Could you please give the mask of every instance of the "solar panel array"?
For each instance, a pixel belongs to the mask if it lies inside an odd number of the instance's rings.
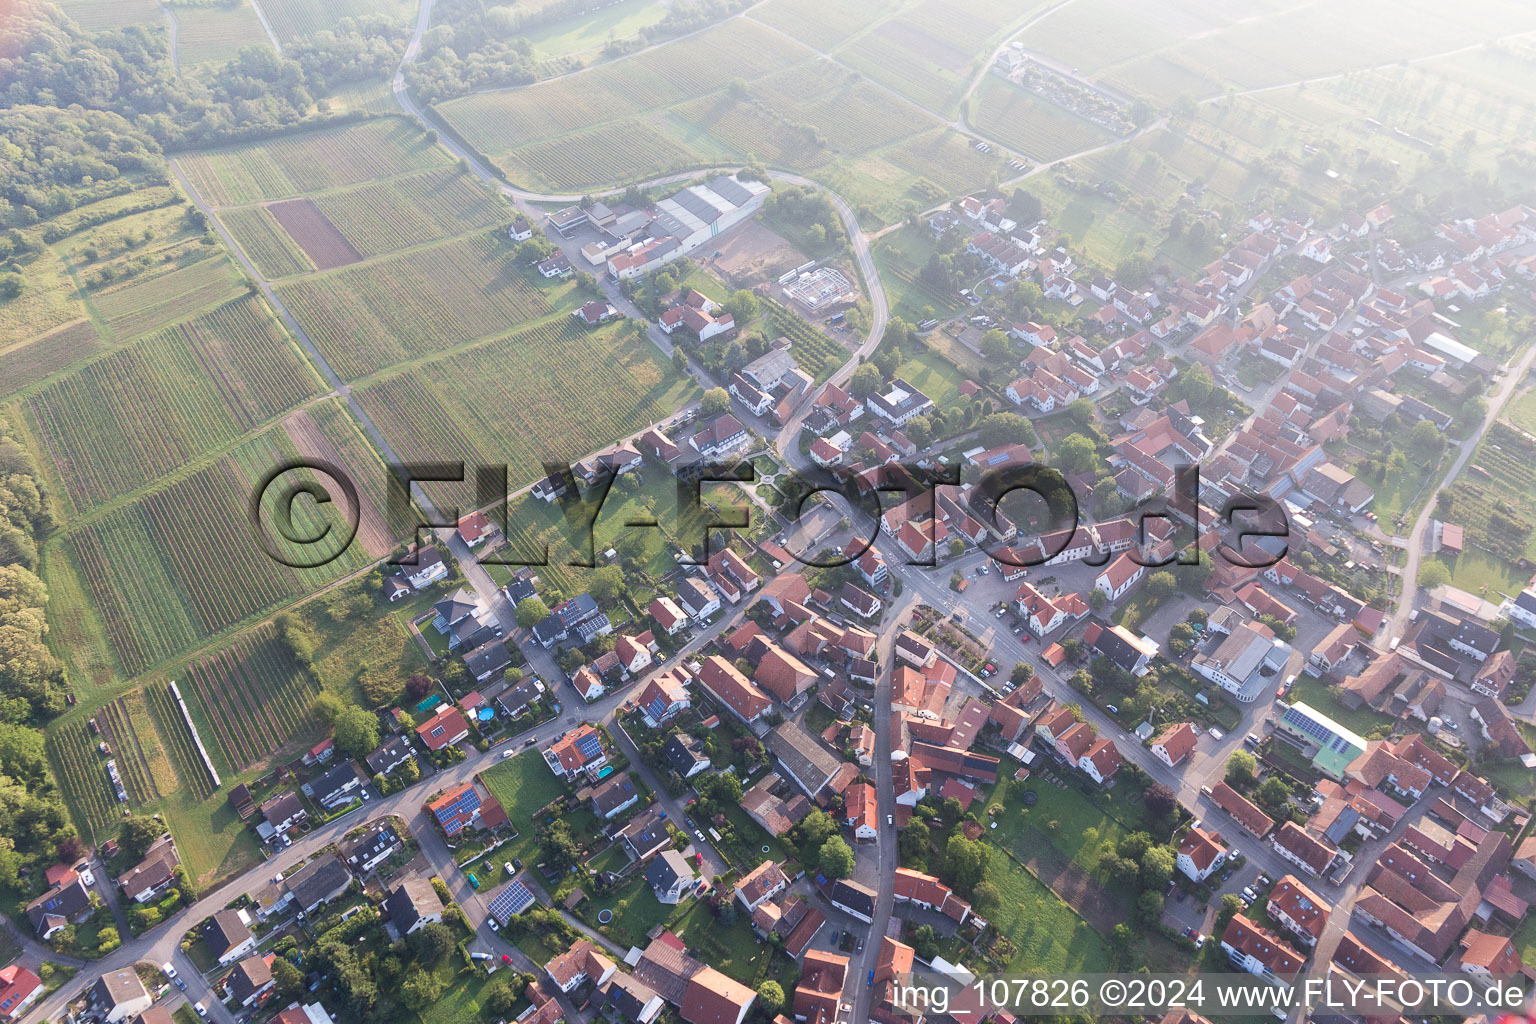
[[[535,901],[533,894],[522,881],[514,879],[494,898],[489,907],[489,913],[503,926],[513,917],[527,910]]]
[[[577,742],[577,746],[585,760],[593,760],[602,753],[601,741],[599,735],[592,733],[583,736]]]

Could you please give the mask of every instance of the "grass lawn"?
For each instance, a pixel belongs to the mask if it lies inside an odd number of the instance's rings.
[[[990,863],[987,878],[996,885],[1001,896],[1001,906],[989,915],[989,921],[1013,942],[1017,952],[1005,971],[1053,974],[1099,973],[1112,970],[1113,958],[1108,942],[1043,883],[999,849],[988,844]]]
[[[1401,469],[1389,469],[1380,481],[1370,480],[1367,484],[1375,489],[1375,500],[1369,509],[1376,512],[1384,530],[1390,532],[1391,526],[1400,515],[1412,516],[1426,499],[1433,482],[1443,479],[1446,456],[1442,454],[1432,466],[1425,466],[1421,460],[1410,457]]]
[[[201,1024],[200,1018],[195,1013],[192,1009],[190,1003],[183,1003],[173,1012],[172,1016],[177,1024]]]
[[[533,818],[535,812],[565,792],[564,783],[555,777],[537,750],[528,750],[485,771],[480,778],[506,811],[511,825],[519,833],[518,837],[498,848],[498,857],[506,862],[518,857],[528,863],[536,847],[534,833],[536,823]]]
[[[480,1001],[490,981],[489,977],[480,970],[471,970],[466,968],[459,971],[449,982],[442,997],[423,1012],[412,1016],[422,1024],[476,1024],[483,1019]],[[460,962],[456,954],[448,959],[449,964]]]
[[[1299,675],[1289,695],[1290,701],[1306,703],[1350,729],[1362,735],[1382,724],[1389,724],[1391,720],[1365,706],[1353,711],[1348,710],[1336,700],[1333,694],[1321,679],[1309,672]]]
[[[1006,774],[1000,778],[987,802],[987,808],[1000,807],[1001,811],[990,819],[998,823],[998,829],[987,831],[988,838],[1022,858],[1028,858],[1037,843],[1044,841],[1086,870],[1094,871],[1103,852],[1112,849],[1122,836],[1136,829],[1128,828],[1094,803],[1074,787],[1059,787],[1042,778],[1018,781]],[[1037,794],[1037,803],[1032,807],[1025,807],[1021,795],[1032,788]],[[1087,841],[1089,828],[1096,831],[1098,841],[1090,846]],[[988,820],[984,810],[981,819]]]
[[[513,944],[537,964],[543,964],[563,952],[564,948],[558,948],[548,940],[545,935],[536,931],[530,930],[518,936]]]
[[[610,41],[625,39],[658,22],[665,16],[667,8],[660,0],[631,0],[627,3],[617,3],[599,9],[595,14],[590,12],[537,27],[523,34],[532,46],[536,57],[560,57],[605,47]]]
[[[161,802],[158,810],[164,814],[175,838],[177,847],[189,872],[200,887],[206,887],[212,882],[234,876],[259,863],[262,858],[259,844],[252,830],[245,827],[229,803],[225,792],[220,791],[201,801],[189,790],[179,790]]]
[[[1507,420],[1520,429],[1536,436],[1536,389],[1529,389],[1522,392],[1506,404],[1500,417]]]
[[[1513,942],[1523,961],[1527,957],[1536,956],[1536,915],[1528,915],[1513,935]]]
[[[1499,559],[1479,549],[1469,547],[1458,556],[1435,556],[1450,568],[1452,585],[1473,594],[1482,594],[1496,604],[1500,601],[1499,594],[1515,595],[1529,582],[1529,573],[1521,570],[1513,563]]]
[[[902,316],[915,324],[929,317],[944,317],[963,309],[963,303],[958,297],[943,294],[924,283],[919,276],[934,251],[934,239],[930,229],[906,226],[879,239],[873,245],[873,254],[894,315]]]
[[[732,925],[724,926],[712,914],[706,902],[697,901],[673,922],[672,929],[690,948],[690,952],[698,959],[715,967],[736,980],[754,987],[770,962],[772,947],[759,941],[742,914]]]
[[[959,396],[959,387],[965,377],[954,365],[936,353],[925,349],[921,354],[910,357],[898,366],[897,375],[918,387],[940,408],[949,407]]]
[[[589,892],[589,898],[577,910],[583,920],[622,946],[644,946],[648,943],[647,934],[654,926],[666,923],[677,910],[678,906],[661,904],[642,875],[637,873],[624,885],[603,896]],[[614,911],[614,920],[605,926],[598,923],[598,913],[605,908]]]
[[[727,810],[726,814],[747,852],[747,862],[737,866],[749,871],[766,859],[773,859],[781,863],[797,858],[790,848],[777,837],[770,835],[747,814],[744,808],[737,805]],[[765,845],[769,848],[765,854],[762,849]]]

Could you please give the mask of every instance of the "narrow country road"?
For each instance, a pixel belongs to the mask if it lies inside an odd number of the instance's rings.
[[[1400,636],[1417,600],[1417,578],[1424,548],[1425,536],[1435,511],[1436,499],[1440,492],[1451,486],[1509,399],[1513,395],[1536,361],[1536,344],[1530,345],[1512,369],[1507,363],[1505,375],[1488,401],[1488,407],[1482,423],[1460,444],[1457,457],[1434,491],[1429,494],[1409,534],[1404,568],[1400,580],[1401,589],[1394,610],[1383,629],[1381,636],[1385,638]]]

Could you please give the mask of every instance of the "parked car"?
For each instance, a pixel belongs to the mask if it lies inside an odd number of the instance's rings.
[[[194,1002],[194,1010],[200,1017],[207,1018],[208,1014],[206,1008],[202,1002]]]
[[[1208,729],[1208,733],[1214,740],[1221,741],[1224,737],[1224,733],[1216,727],[1213,726]]]
[[[504,868],[507,874],[510,875],[514,874],[516,870],[511,862],[504,862]]]

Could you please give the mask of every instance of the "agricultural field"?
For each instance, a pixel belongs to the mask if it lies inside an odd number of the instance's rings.
[[[27,422],[72,511],[82,512],[136,490],[288,410],[320,391],[317,378],[258,298],[244,297],[226,303],[203,315],[107,355],[45,385],[23,402]]]
[[[948,120],[958,109],[958,101],[970,81],[985,69],[994,43],[1002,39],[1009,26],[1023,22],[1037,5],[1027,6],[995,0],[922,0],[870,30],[857,35],[837,49],[836,55],[878,82]]]
[[[23,390],[72,365],[101,352],[105,346],[95,325],[90,320],[81,320],[59,328],[31,341],[18,343],[0,351],[0,380],[7,391]]]
[[[1324,8],[1313,6],[1268,13],[1174,47],[1171,52],[1243,88],[1263,87],[1365,67],[1396,63],[1407,57],[1432,55],[1479,43],[1493,36],[1515,34],[1536,28],[1536,11],[1508,0],[1479,0],[1450,10],[1429,0],[1410,0],[1398,6],[1392,19],[1382,20],[1379,9],[1366,0],[1344,0]]]
[[[48,550],[43,575],[63,608],[58,625],[64,655],[78,668],[77,680],[102,680],[103,669],[133,676],[280,604],[301,596],[386,554],[393,544],[383,521],[385,482],[383,469],[336,399],[292,415],[213,462],[197,466],[73,526]],[[359,493],[359,508],[344,499],[324,507],[301,501],[293,504],[294,536],[317,536],[326,525],[343,531],[354,514],[360,523],[356,536],[329,563],[317,568],[288,568],[262,551],[249,523],[248,505],[259,481],[274,468],[300,458],[319,458],[348,469]],[[287,558],[296,560],[305,550],[271,537]],[[89,609],[71,608],[82,595],[88,598]],[[273,508],[264,505],[264,522],[272,523]]]
[[[319,690],[273,627],[265,626],[238,637],[233,644],[187,665],[178,682],[204,742],[221,773],[234,774],[269,761],[283,745],[296,737],[312,739],[320,730],[309,709]]]
[[[1025,47],[1090,75],[1102,68],[1175,43],[1187,33],[1168,28],[1166,5],[1152,5],[1135,0],[1080,0],[1057,8],[1016,37]]]
[[[853,36],[866,30],[877,21],[890,15],[896,5],[884,3],[879,0],[852,0],[831,4],[815,0],[769,0],[751,11],[749,17],[793,36],[812,49],[825,52],[834,49]]]
[[[697,392],[691,378],[685,377],[629,322],[589,330],[564,315],[456,353],[432,360],[358,388],[354,395],[403,459],[464,460],[471,464],[509,465],[509,482],[515,487],[539,478],[544,460],[582,457],[671,413]]]
[[[904,226],[897,231],[883,236],[874,243],[872,251],[892,312],[915,324],[931,317],[938,317],[960,311],[964,304],[958,297],[941,291],[921,279],[921,272],[934,251],[932,232],[926,226],[918,228]]]
[[[1145,99],[1158,106],[1167,107],[1183,97],[1205,98],[1222,93],[1222,84],[1217,78],[1187,59],[1175,56],[1172,51],[1139,57],[1108,69],[1098,79],[1105,85],[1130,95]]]
[[[627,0],[522,30],[518,34],[529,42],[536,57],[552,60],[580,55],[593,60],[611,42],[632,38],[644,29],[659,23],[667,15],[667,5],[660,0]]]
[[[700,128],[738,155],[752,154],[777,166],[809,171],[825,163],[836,154],[861,154],[939,125],[937,121],[917,107],[894,97],[855,74],[825,60],[799,65],[754,83],[743,97],[728,93],[704,97],[676,108],[674,114],[692,127]]]
[[[205,63],[221,63],[234,59],[240,49],[249,46],[270,46],[269,40],[248,0],[241,0],[233,5],[203,6],[183,6],[175,8],[173,14],[177,22],[176,59],[182,69]]]
[[[442,103],[435,109],[476,149],[493,157],[532,142],[560,137],[614,122],[628,121],[640,114],[724,89],[733,79],[751,81],[811,56],[808,51],[772,30],[739,17],[692,36],[559,79],[522,88],[481,93]]]
[[[380,15],[398,22],[414,21],[417,11],[416,5],[408,0],[255,0],[261,7],[279,40],[284,42],[313,36],[321,31],[334,28],[342,18],[354,18],[369,15]]]
[[[177,156],[176,163],[202,198],[214,206],[236,206],[312,193],[408,173],[444,168],[450,162],[445,152],[429,142],[420,127],[402,118],[387,117],[340,127],[324,128],[221,149]]]
[[[881,153],[887,161],[937,186],[945,196],[960,195],[988,185],[999,179],[1006,179],[1016,173],[996,153],[986,154],[977,151],[962,133],[945,128],[922,133],[885,149]]]
[[[249,206],[222,211],[219,216],[240,247],[252,261],[261,275],[269,280],[310,272],[315,266],[278,222],[267,206]]]
[[[939,113],[952,111],[964,87],[962,74],[973,55],[944,45],[942,41],[925,38],[922,32],[907,22],[897,19],[886,22],[855,38],[838,51],[837,56],[879,84],[889,88],[927,110]]]
[[[500,232],[479,234],[279,285],[280,295],[340,377],[353,380],[408,360],[439,354],[471,340],[502,333],[554,311],[549,295],[531,282],[527,271],[514,265]],[[527,367],[508,368],[509,372],[520,373]]]
[[[158,274],[143,274],[124,283],[93,293],[89,299],[97,314],[103,318],[113,334],[120,338],[134,338],[234,297],[242,291],[241,279],[234,264],[219,251],[210,248],[194,254],[195,261]]]
[[[777,335],[789,337],[799,366],[810,374],[818,384],[826,380],[850,358],[850,352],[836,340],[783,304],[764,298],[767,317]]]
[[[71,817],[84,836],[114,832],[118,821],[127,809],[116,800],[106,772],[106,756],[97,750],[97,738],[90,733],[84,715],[75,715],[54,725],[47,735],[47,751],[54,770],[54,775],[71,809]]]
[[[507,204],[472,176],[453,168],[389,179],[319,196],[313,199],[314,206],[364,259],[394,251],[510,221],[511,211]]]
[[[1460,557],[1440,556],[1451,567],[1453,584],[1476,594],[1488,586],[1489,598],[1497,603],[1497,593],[1516,594],[1530,578],[1530,569],[1521,567],[1521,559],[1536,559],[1536,499],[1532,498],[1536,477],[1536,443],[1501,419],[1494,424],[1450,489],[1448,508],[1442,501],[1439,517],[1465,527],[1467,548]],[[1518,419],[1522,410],[1518,404],[1513,414]]]
[[[450,168],[392,178],[328,192],[311,199],[286,200],[220,211],[226,226],[268,280],[339,266],[498,224],[511,214],[505,204],[471,176]],[[306,253],[309,246],[316,246],[321,262]]]
[[[282,230],[288,234],[318,270],[328,270],[358,262],[363,258],[309,198],[299,198],[272,203],[267,208]]]
[[[381,115],[399,113],[399,107],[394,97],[390,82],[385,78],[345,83],[324,98],[324,102],[337,114],[362,113]]]
[[[88,842],[95,844],[115,834],[120,817],[130,809],[137,814],[162,813],[169,825],[189,874],[202,886],[245,870],[261,860],[254,838],[231,809],[224,791],[214,790],[164,680],[154,680],[88,711],[84,707],[51,725],[44,744],[74,822]],[[116,801],[106,773],[107,755],[97,751],[96,742],[107,741],[131,798],[127,806]],[[91,734],[87,719],[95,719],[101,736]],[[234,785],[234,778],[225,776],[225,784]]]
[[[58,7],[86,31],[97,31],[134,25],[160,24],[163,20],[163,13],[158,0],[59,0]]]
[[[17,297],[0,301],[0,337],[9,342],[19,339],[32,338],[86,316],[87,312],[62,260],[50,248],[23,257],[18,261],[28,285]]]
[[[978,130],[1006,144],[1038,162],[1048,162],[1110,142],[1114,136],[1090,122],[1054,105],[1015,85],[990,76],[978,91],[978,103],[973,122]]]
[[[634,118],[624,122],[544,140],[498,154],[494,160],[509,179],[527,187],[566,191],[607,185],[621,181],[646,179],[705,163],[698,154],[667,137],[644,118]]]

